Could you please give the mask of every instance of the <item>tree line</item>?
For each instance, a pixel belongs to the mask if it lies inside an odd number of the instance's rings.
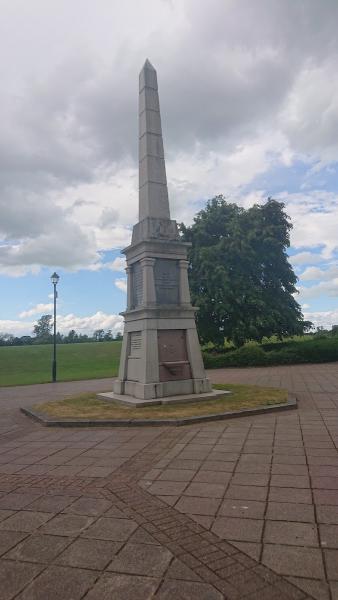
[[[33,332],[33,336],[25,335],[26,336],[17,337],[7,333],[0,333],[0,346],[16,346],[42,344],[49,344],[53,342],[53,336],[52,331],[53,323],[53,319],[52,315],[42,315],[34,326]],[[114,335],[112,330],[97,329],[94,331],[92,337],[86,334],[78,333],[73,329],[66,334],[56,333],[56,343],[61,344],[112,341],[117,341],[122,340],[122,333],[118,332]]]

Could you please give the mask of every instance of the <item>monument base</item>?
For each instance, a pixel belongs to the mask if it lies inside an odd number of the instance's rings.
[[[97,398],[110,401],[113,401],[130,406],[139,407],[162,405],[171,404],[189,403],[215,400],[221,398],[222,398],[231,393],[230,391],[218,390],[212,390],[208,392],[199,394],[190,394],[144,399],[146,398],[136,398],[136,397],[124,394],[118,394],[111,392],[101,393],[97,394]]]

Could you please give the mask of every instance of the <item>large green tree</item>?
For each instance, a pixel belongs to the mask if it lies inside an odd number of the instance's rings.
[[[189,277],[193,303],[200,308],[197,314],[197,325],[200,338],[203,343],[211,341],[218,346],[222,346],[225,339],[232,340],[238,347],[249,340],[261,341],[264,336],[276,335],[280,337],[302,333],[306,327],[299,305],[294,297],[297,278],[288,260],[286,250],[290,244],[290,230],[292,226],[282,203],[269,198],[266,203],[246,209],[225,201],[224,196],[218,196],[208,202],[206,208],[198,213],[191,227],[181,226],[182,239],[192,244],[189,254]]]
[[[53,319],[52,315],[42,315],[38,320],[36,324],[34,325],[33,332],[36,337],[36,343],[42,344],[43,343],[49,343],[52,339],[51,335],[51,331],[53,326]]]

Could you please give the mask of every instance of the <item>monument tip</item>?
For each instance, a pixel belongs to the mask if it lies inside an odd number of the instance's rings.
[[[151,63],[148,58],[147,58],[143,66],[142,70],[147,69],[149,69],[155,71],[155,69]]]

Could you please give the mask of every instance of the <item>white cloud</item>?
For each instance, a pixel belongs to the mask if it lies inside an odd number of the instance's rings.
[[[0,320],[0,333],[6,333],[11,334],[17,336],[27,335],[31,335],[33,330],[34,322],[25,322],[17,320]]]
[[[321,257],[326,260],[330,258],[338,246],[338,239],[337,235],[338,227],[338,194],[321,190],[312,190],[311,192],[305,193],[288,193],[287,191],[276,194],[276,199],[283,201],[286,205],[286,210],[291,219],[293,226],[291,233],[291,245],[296,249],[321,248]]]
[[[327,329],[331,329],[333,325],[338,325],[338,310],[325,311],[305,312],[304,315],[305,319],[311,321],[317,327],[321,326]]]
[[[35,306],[25,311],[22,311],[19,315],[20,318],[23,319],[30,317],[37,314],[49,314],[49,312],[53,310],[53,303],[40,303]]]
[[[229,196],[240,196],[242,187],[275,165],[291,166],[297,157],[310,163],[330,161],[337,156],[337,39],[335,25],[338,15],[337,0],[326,0],[324,7],[314,0],[303,2],[262,0],[258,5],[248,0],[212,0],[208,3],[194,0],[148,1],[145,6],[130,0],[120,3],[101,0],[100,9],[89,3],[84,11],[80,0],[52,2],[35,1],[29,10],[20,3],[13,2],[3,6],[0,30],[0,57],[11,56],[11,61],[1,60],[0,67],[4,92],[0,100],[3,125],[0,147],[0,198],[2,218],[0,228],[0,273],[17,276],[37,270],[43,265],[70,269],[101,269],[103,251],[129,244],[131,225],[137,220],[137,74],[147,54],[158,68],[168,173],[174,217],[190,222],[200,200],[222,192]],[[290,199],[295,226],[292,239],[298,249],[318,243],[320,231],[328,254],[332,252],[337,220],[323,212],[307,221],[310,210],[303,210],[300,197],[294,206]],[[17,38],[26,51],[18,51]]]
[[[123,272],[125,271],[126,265],[126,261],[124,257],[116,257],[112,262],[104,263],[104,267],[107,268],[111,269],[112,271]]]
[[[302,281],[309,281],[318,280],[322,281],[328,280],[332,281],[336,278],[338,278],[338,265],[332,265],[327,268],[323,269],[324,268],[312,267],[307,267],[301,275],[300,277]]]
[[[312,265],[319,263],[323,261],[323,257],[319,254],[314,253],[314,252],[305,251],[297,254],[295,254],[289,257],[289,262],[291,262],[291,264],[295,266],[307,264]]]
[[[115,282],[114,281],[116,287],[120,290],[126,293],[127,291],[127,280],[122,278],[118,279],[116,279]]]
[[[308,287],[302,286],[298,286],[299,293],[299,297],[300,301],[307,300],[314,298],[318,298],[322,296],[325,296],[338,298],[338,276],[329,281],[322,281],[313,285]]]
[[[77,316],[73,314],[63,315],[59,315],[57,321],[57,329],[62,333],[67,333],[70,329],[75,329],[77,332],[91,334],[97,329],[111,330],[116,333],[123,330],[123,318],[119,315],[111,314],[113,315],[107,314],[101,311],[99,311],[92,315],[83,317]]]
[[[120,315],[103,313],[103,311],[98,311],[92,315],[80,317],[74,314],[60,315],[57,316],[57,330],[66,335],[70,329],[74,329],[79,333],[85,333],[91,335],[97,329],[102,329],[106,330],[111,329],[115,333],[122,331],[124,326],[123,319]],[[8,333],[19,336],[24,335],[32,335],[34,325],[34,321],[8,320],[0,320],[0,332],[4,333]]]

